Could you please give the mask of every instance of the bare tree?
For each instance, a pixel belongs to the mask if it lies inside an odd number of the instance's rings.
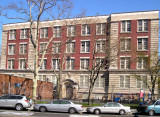
[[[149,90],[151,93],[151,98],[154,99],[155,99],[155,89],[157,84],[158,86],[158,80],[160,77],[159,70],[160,72],[160,60],[158,56],[158,52],[154,52],[153,54],[147,57],[142,54],[141,55],[137,61],[140,61],[140,59],[143,59],[144,62],[143,67],[146,69],[144,69],[147,73],[149,77],[148,76],[146,80],[146,78],[141,78],[141,76],[137,75],[135,76],[137,80],[141,81]]]
[[[34,69],[31,69],[29,65],[28,66],[32,71],[34,75],[33,82],[33,91],[32,98],[34,103],[36,103],[36,97],[37,85],[38,73],[41,65],[42,65],[45,54],[48,47],[53,38],[53,36],[51,37],[47,43],[45,48],[42,54],[42,56],[39,63],[39,53],[38,48],[39,40],[40,22],[47,19],[58,19],[66,17],[64,16],[69,16],[72,5],[70,0],[27,0],[23,1],[20,1],[18,4],[17,1],[10,4],[4,8],[3,9],[4,13],[2,13],[4,16],[10,19],[19,19],[24,21],[28,21],[30,25],[29,28],[29,38],[31,41],[34,48]],[[13,17],[9,15],[8,11],[10,11],[11,10],[16,12],[17,16]],[[54,15],[50,16],[51,11]]]

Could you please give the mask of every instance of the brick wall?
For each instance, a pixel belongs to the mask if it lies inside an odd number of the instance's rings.
[[[15,76],[6,75],[0,74],[0,96],[4,95],[5,94],[19,94],[23,95],[23,94],[29,97],[32,97],[32,87],[33,83],[31,79],[17,77]],[[53,99],[53,83],[50,82],[38,81],[37,92],[37,98],[42,99]],[[15,83],[16,84],[19,83],[20,85],[20,87],[15,87]],[[10,85],[10,91],[9,88],[9,83]]]

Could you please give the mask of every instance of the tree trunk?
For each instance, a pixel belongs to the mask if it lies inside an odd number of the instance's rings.
[[[92,82],[89,88],[88,101],[88,105],[91,105],[91,99],[93,88]]]
[[[153,87],[152,89],[151,96],[151,100],[155,100],[154,89]]]

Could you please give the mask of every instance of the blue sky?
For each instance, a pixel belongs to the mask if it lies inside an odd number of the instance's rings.
[[[107,15],[113,13],[128,12],[139,11],[156,10],[160,10],[160,0],[72,0],[73,2],[73,8],[72,12],[73,16],[77,16],[75,15],[80,14],[81,11],[86,11],[86,16],[93,16],[97,15],[97,12],[100,15]],[[0,18],[0,43],[1,45],[2,35],[2,26],[3,24],[19,22],[18,20],[9,20],[5,18],[1,17]],[[1,5],[4,5],[10,2],[14,1],[14,2],[19,0],[3,0],[3,4],[1,1]]]

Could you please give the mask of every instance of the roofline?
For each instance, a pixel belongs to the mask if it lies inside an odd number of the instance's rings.
[[[97,16],[87,16],[81,17],[67,18],[62,19],[48,20],[40,21],[41,23],[46,22],[59,21],[66,20],[70,20],[83,19],[88,18],[101,17],[107,17],[108,16],[109,17],[111,15],[99,15]],[[5,25],[18,24],[22,24],[23,23],[23,24],[27,23],[26,24],[31,22],[27,21],[24,21],[26,22],[20,22],[12,23],[3,24],[5,27]],[[36,24],[36,21],[32,21],[35,22]]]
[[[112,15],[117,14],[123,14],[130,13],[134,13],[138,12],[136,13],[143,12],[149,12],[160,11],[158,10],[149,10],[145,11],[139,11],[127,12],[114,13],[109,14],[111,15],[114,14]]]

